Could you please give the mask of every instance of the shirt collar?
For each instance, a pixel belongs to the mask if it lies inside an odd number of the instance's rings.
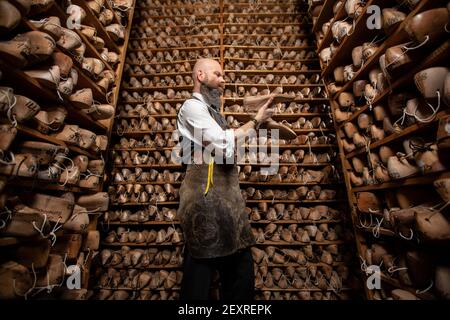
[[[205,100],[202,94],[197,92],[194,92],[193,95],[194,96],[198,98],[200,100],[207,105],[209,104],[205,101]]]
[[[193,94],[191,94],[207,105],[208,107],[217,112],[219,112],[219,110],[216,110],[215,107],[214,107],[207,103],[202,94],[197,92],[193,92]]]

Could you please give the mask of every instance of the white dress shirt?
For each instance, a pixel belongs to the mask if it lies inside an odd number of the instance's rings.
[[[206,147],[210,150],[215,150],[216,155],[223,155],[227,158],[231,158],[234,156],[235,142],[235,135],[233,129],[223,130],[210,114],[210,112],[217,112],[215,109],[208,105],[201,94],[196,92],[192,94],[199,100],[193,98],[186,100],[180,109],[177,121],[177,127],[180,134],[183,138],[181,145],[182,150],[190,150],[192,140],[199,150],[201,150],[201,146]],[[183,154],[183,163],[191,163],[190,154]]]

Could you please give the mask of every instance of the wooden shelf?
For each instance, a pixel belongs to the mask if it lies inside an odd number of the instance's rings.
[[[160,185],[169,184],[174,186],[175,185],[181,185],[181,182],[158,182],[152,181],[154,182],[133,182],[133,184],[148,185]],[[126,185],[132,183],[130,182],[112,182],[111,185]]]
[[[45,135],[36,130],[26,127],[20,124],[17,127],[19,133],[26,135],[35,139],[36,139],[47,142],[65,147],[74,152],[77,154],[79,154],[87,156],[92,159],[98,159],[99,157],[95,154],[94,153],[87,150],[84,150],[78,147],[71,145],[69,145],[60,140],[56,139],[51,136],[47,135]]]
[[[301,145],[283,144],[276,146],[281,149],[295,149],[310,148],[314,149],[323,148],[337,148],[337,145],[333,144],[323,144]],[[270,148],[274,146],[272,145],[244,145],[243,147],[247,148],[248,147],[258,148],[263,148],[265,147]]]
[[[86,46],[86,54],[87,52],[90,57],[93,57],[101,60],[105,65],[106,69],[111,70],[109,71],[114,71],[110,64],[102,58],[98,51],[93,45],[79,29],[74,29],[72,30],[78,34],[78,35],[82,40]],[[49,11],[47,11],[49,15],[53,14],[58,17],[59,17],[61,21],[67,21],[68,17],[66,14],[59,5],[53,5]]]
[[[323,267],[327,267],[331,266],[335,267],[344,265],[348,265],[347,263],[343,262],[334,262],[330,265],[322,262],[309,262],[308,260],[304,266],[309,267],[307,266]],[[297,267],[302,266],[301,264],[297,263],[290,263],[288,262],[283,264],[267,263],[266,264],[262,263],[258,264],[257,266],[263,265],[268,267],[271,268],[278,268]]]
[[[249,204],[265,203],[274,204],[280,203],[285,204],[311,204],[334,203],[338,203],[343,201],[337,200],[308,200],[304,199],[294,200],[281,199],[267,200],[269,199],[261,200],[257,200],[247,199],[245,202]]]
[[[265,59],[245,58],[239,58],[227,56],[224,56],[224,60],[236,61],[249,62],[264,62],[273,61],[276,63],[283,62],[288,63],[288,62],[292,63],[299,62],[305,63],[316,64],[320,61],[319,60],[316,56],[316,58],[308,59]]]
[[[300,104],[304,103],[313,104],[329,104],[329,99],[325,98],[315,98],[299,99],[297,98],[291,101]],[[164,103],[168,103],[172,105],[177,103],[181,103],[185,102],[189,98],[185,98],[181,99],[150,99],[149,102],[156,103],[154,102]],[[238,102],[241,102],[245,99],[242,97],[225,97],[223,99],[225,104],[229,105],[230,104]],[[308,116],[314,113],[293,113],[291,114],[285,114],[283,115],[302,116]],[[142,104],[146,103],[143,101],[129,102],[123,101],[122,104],[128,104],[133,105]],[[244,112],[242,113],[235,113],[239,115],[244,114],[249,114]],[[154,89],[159,92],[158,88]],[[319,114],[323,116],[323,113]],[[275,114],[276,116],[281,114]],[[150,116],[155,116],[154,114]]]
[[[330,45],[333,39],[331,26],[335,20],[336,22],[346,15],[345,9],[345,5],[341,5],[341,6],[337,13],[333,18],[331,22],[329,30],[328,31],[326,35],[325,33],[324,39],[320,43],[316,52],[319,53],[326,47]]]
[[[294,15],[293,13],[289,12],[271,13],[273,12],[251,12],[251,16],[254,17],[291,17],[295,16],[297,18],[301,18],[305,17],[305,15],[297,14]],[[247,18],[249,17],[249,13],[223,13],[223,15],[224,19],[232,15],[235,17],[243,17]],[[291,25],[296,23],[295,22],[297,21],[292,21],[294,22],[290,22]],[[291,5],[297,4],[295,3],[291,3]]]
[[[149,134],[157,134],[172,133],[176,131],[177,130],[161,130],[157,131],[126,131],[121,134],[117,134],[117,135],[127,137],[139,136]],[[324,133],[333,131],[330,129],[294,129],[292,130],[298,134],[299,134],[315,132],[322,132]],[[313,144],[312,143],[311,147],[318,146]],[[322,146],[330,146],[328,145],[319,145]],[[304,146],[302,145],[297,145],[300,146]]]
[[[403,285],[402,283],[397,280],[387,276],[383,273],[381,273],[381,280],[385,282],[394,287],[402,289],[407,291],[415,295],[421,299],[424,300],[435,300],[436,298],[430,293],[417,293],[417,290],[418,289]]]
[[[239,181],[240,185],[245,185],[264,186],[269,186],[273,187],[280,186],[305,186],[312,185],[310,186],[319,185],[337,185],[342,184],[339,182],[331,183],[279,183],[259,182],[255,182],[243,181]]]
[[[83,188],[76,186],[67,185],[65,186],[60,185],[58,182],[51,182],[34,178],[15,177],[12,179],[8,180],[8,186],[18,188],[22,188],[36,190],[44,190],[42,191],[51,190],[68,192],[79,193],[83,192],[87,194],[90,193],[96,193],[101,191],[99,188],[95,189]]]
[[[150,292],[155,291],[177,291],[182,290],[178,287],[168,288],[157,288],[153,289],[145,288],[138,289],[140,288],[134,288],[122,287],[120,286],[116,288],[96,286],[95,289],[108,290],[117,291],[115,290],[130,291],[146,291]]]
[[[279,225],[292,224],[323,224],[340,223],[343,221],[339,220],[331,220],[327,219],[329,220],[299,220],[301,221],[295,220],[278,220],[274,221],[264,220],[254,221],[256,220],[250,220],[251,224],[275,224]]]
[[[320,103],[327,104],[329,103],[329,99],[325,98],[314,98],[300,99],[296,98],[291,101],[291,102],[300,103]],[[225,97],[224,100],[225,103],[230,102],[243,101],[245,97],[234,97],[236,98],[230,97]],[[287,115],[291,115],[295,116],[299,115],[300,116],[313,114],[311,113],[294,113],[292,114],[284,114]],[[285,87],[285,85],[282,86]],[[277,115],[276,113],[275,116]]]
[[[392,85],[377,96],[373,101],[372,105],[376,105],[386,98],[392,91],[401,87],[411,82],[415,74],[420,71],[424,69],[432,67],[437,65],[443,61],[449,56],[450,52],[450,40],[447,40],[433,52],[427,57],[418,65],[414,67],[404,75],[396,80]],[[354,112],[350,118],[340,124],[339,129],[343,128],[346,122],[350,122],[356,119],[362,113],[369,109],[370,105],[366,105],[361,107],[358,111]]]
[[[288,89],[320,87],[324,87],[324,84],[257,84],[237,83],[232,84],[226,84],[226,88],[230,88],[235,89],[237,86],[250,88],[254,87],[266,89],[266,88],[270,88],[283,87],[284,89]],[[193,89],[193,84],[191,85],[182,85],[154,87],[142,87],[138,88],[134,87],[123,87],[124,90],[135,92],[133,91],[144,91],[146,92],[156,90],[166,90],[170,89],[177,90],[189,90]]]
[[[333,6],[335,1],[333,0],[325,0],[323,4],[322,5],[322,9],[315,23],[314,24],[312,31],[313,33],[317,33],[324,23],[330,20],[333,16]]]
[[[125,86],[122,87],[123,90],[134,92],[148,92],[162,90],[167,90],[171,89],[176,90],[191,90],[193,89],[193,85],[181,85],[179,86],[171,86],[151,87],[142,87],[138,88]]]
[[[315,48],[312,46],[278,46],[280,47],[272,46],[248,46],[244,45],[244,46],[225,45],[222,47],[227,48],[233,48],[237,50],[242,49],[252,49],[255,51],[260,51],[277,49],[293,51],[312,50]]]
[[[135,222],[127,221],[129,222],[112,221],[106,222],[102,221],[101,223],[113,226],[122,225],[144,226],[151,225],[156,225],[154,226],[161,225],[167,225],[169,226],[174,225],[178,225],[181,223],[177,220],[173,220],[175,221],[153,221],[139,222]]]
[[[141,270],[152,270],[171,269],[182,269],[183,265],[182,264],[174,265],[168,265],[170,264],[162,265],[151,265],[143,267],[135,266],[131,266],[127,267],[119,266],[123,263],[118,263],[119,267],[114,266],[110,265],[102,265],[99,267],[106,268],[112,268],[118,270],[128,270],[132,269]]]
[[[279,292],[333,292],[339,295],[339,292],[344,291],[349,291],[354,289],[348,288],[339,288],[339,290],[333,289],[327,288],[329,289],[311,288],[299,288],[301,289],[294,288],[290,288],[282,289],[278,287],[274,286],[273,288],[264,287],[260,288],[255,288],[255,291],[260,292],[264,291]]]
[[[112,148],[111,151],[139,151],[137,150],[145,152],[150,151],[148,152],[156,151],[171,150],[174,148],[169,147],[166,147],[162,148]]]
[[[135,131],[123,132],[121,135],[117,134],[117,129],[116,132],[114,134],[123,137],[141,137],[142,135],[153,134],[158,134],[171,133],[175,131],[173,130],[169,130],[151,131]]]
[[[25,96],[42,97],[42,99],[50,101],[54,104],[61,104],[67,107],[68,115],[71,119],[76,120],[78,124],[95,132],[96,133],[105,133],[107,128],[97,121],[95,121],[81,111],[77,110],[68,100],[61,101],[57,95],[56,90],[53,92],[49,89],[44,87],[36,80],[30,77],[22,71],[13,68],[2,61],[0,61],[0,69],[10,76],[8,79],[12,84],[14,88],[14,92],[24,94]],[[45,103],[40,106],[45,106]]]
[[[163,169],[183,169],[183,166],[174,164],[160,165],[145,164],[137,165],[133,165],[135,164],[131,165],[114,165],[113,169],[118,168],[144,168]],[[140,149],[134,148],[136,149],[129,149],[131,150],[140,151],[144,151],[144,152],[148,149],[144,148]]]
[[[61,52],[72,58],[73,62],[73,68],[77,71],[78,75],[78,82],[77,87],[89,88],[92,89],[93,94],[96,99],[105,102],[106,98],[102,90],[90,77],[83,69],[82,71],[81,64],[75,59],[73,59],[73,54],[62,48],[59,47],[55,49],[55,52]],[[34,31],[39,31],[34,25],[27,20],[23,18],[22,21],[24,25],[28,28]],[[62,102],[60,98],[56,96],[56,88],[53,94],[54,98],[51,100]],[[21,71],[16,71],[16,76],[19,72]],[[53,7],[55,8],[58,6],[54,5]],[[37,85],[41,85],[36,81]],[[24,76],[28,76],[25,73]],[[72,91],[75,92],[75,90]]]
[[[239,23],[233,22],[232,23],[224,22],[223,27],[224,28],[232,26],[237,26],[237,27],[241,26],[258,27],[263,27],[263,26],[275,28],[278,27],[292,26],[293,22],[274,23],[268,22],[243,22]],[[295,23],[296,26],[300,26],[305,28],[312,27],[312,23]]]
[[[390,135],[381,140],[374,142],[369,145],[369,150],[373,150],[379,147],[395,141],[406,136],[416,133],[420,131],[428,128],[433,125],[435,125],[437,120],[438,120],[448,112],[443,110],[442,112],[437,113],[436,118],[433,122],[427,123],[417,123],[410,126],[406,128],[399,132]],[[361,154],[366,153],[366,148],[359,148],[354,151],[346,155],[346,159],[350,159]]]
[[[189,76],[193,75],[192,74],[192,71],[188,71],[190,72],[176,72],[158,73],[149,73],[141,74],[129,73],[128,76],[130,77],[141,78],[148,77],[146,78],[157,77],[166,77],[164,76],[175,77],[179,75],[184,76],[190,75]]]
[[[151,202],[141,203],[121,203],[115,202],[109,204],[112,206],[143,206],[156,205],[160,206],[171,205],[179,205],[180,202],[178,201],[169,201],[165,202],[160,202],[156,203]]]
[[[355,74],[353,78],[343,86],[344,87],[333,96],[338,97],[340,93],[352,90],[352,86],[354,82],[363,78],[367,76],[370,71],[374,66],[378,64],[380,56],[385,52],[387,48],[397,45],[404,42],[408,41],[405,31],[405,27],[412,17],[426,9],[431,4],[427,1],[420,1],[417,5],[414,10],[409,13],[407,17],[387,39],[380,45],[378,49],[362,66]]]
[[[184,246],[184,242],[180,242],[175,244],[173,243],[134,243],[130,242],[120,243],[117,242],[113,243],[101,242],[102,246],[109,247],[120,247],[124,246],[135,247],[148,247],[163,246],[167,247],[176,246]]]
[[[279,166],[286,166],[291,167],[289,166],[306,167],[316,167],[327,166],[331,164],[329,162],[325,162],[323,163],[313,163],[309,164],[297,163],[279,163],[275,165]],[[242,166],[250,165],[251,166],[267,166],[274,165],[273,163],[237,163],[237,165]]]
[[[292,75],[311,74],[318,74],[322,71],[318,70],[307,70],[303,71],[299,70],[292,71],[288,70],[224,70],[225,75],[232,73],[236,74],[236,76],[243,75],[264,75],[268,74],[279,75]],[[240,83],[236,82],[234,82],[238,84]],[[309,84],[305,84],[303,85],[307,85]]]
[[[75,4],[83,8],[86,13],[86,17],[83,22],[84,24],[88,24],[95,28],[99,36],[105,41],[105,45],[108,49],[120,54],[120,50],[117,44],[112,39],[107,32],[105,28],[99,21],[95,14],[90,8],[87,4],[87,2],[82,0],[73,0],[73,4]]]
[[[328,113],[317,112],[303,113],[298,112],[300,113],[274,113],[272,117],[271,118],[275,120],[284,120],[288,119],[294,121],[298,120],[300,118],[305,117],[303,118],[310,117],[329,117]],[[231,116],[242,119],[249,119],[251,116],[251,114],[243,112],[228,112],[226,111],[222,113],[224,117]],[[324,132],[331,129],[322,129],[323,133]],[[320,129],[311,129],[314,130],[319,130],[320,132]],[[295,129],[298,130],[300,129]]]
[[[295,36],[298,39],[310,38],[308,33],[284,33],[280,34],[276,33],[269,33],[271,34],[262,33],[252,34],[254,33],[250,34],[244,34],[246,38],[268,37],[272,38],[276,38],[284,36],[289,37]],[[228,38],[241,37],[242,34],[238,33],[239,34],[228,33],[224,33],[224,38]]]
[[[187,59],[189,60],[181,60],[167,61],[153,62],[145,63],[152,66],[155,65],[169,65],[182,64],[186,62],[190,63],[192,67],[194,65],[197,60],[191,60]],[[132,62],[125,62],[131,66],[142,66],[142,63]],[[213,60],[221,60],[218,58],[213,58]]]
[[[125,31],[125,40],[121,49],[119,52],[120,57],[119,59],[119,63],[117,67],[117,71],[114,86],[115,87],[114,92],[113,98],[112,100],[115,106],[114,116],[108,122],[108,141],[111,141],[111,137],[112,129],[114,121],[117,111],[117,104],[119,100],[119,95],[121,91],[121,86],[123,73],[126,62],[126,56],[132,24],[132,20],[135,10],[135,8],[136,0],[131,8],[128,13],[128,24]]]
[[[348,241],[340,240],[336,240],[334,241],[323,241],[317,242],[319,241],[301,242],[296,242],[276,241],[265,241],[262,243],[258,243],[258,242],[254,245],[259,246],[299,246],[316,245],[320,246],[325,245],[330,245],[337,244],[337,245],[349,243]]]
[[[372,191],[376,191],[386,189],[393,189],[408,186],[412,186],[425,185],[432,184],[436,180],[440,178],[438,177],[448,176],[448,174],[441,172],[431,173],[424,176],[415,176],[407,178],[395,180],[384,183],[358,187],[354,187],[350,190],[355,193],[358,192]]]
[[[164,20],[168,18],[170,19],[179,18],[190,18],[193,16],[191,15],[175,15],[177,16],[171,15],[145,15],[145,16],[140,13],[144,12],[148,12],[150,10],[148,9],[140,9],[138,13],[135,18],[143,19]],[[195,14],[196,20],[197,22],[197,18],[210,17],[216,17],[220,18],[221,14],[221,13],[217,12],[219,13],[199,14]],[[165,7],[164,5],[162,6],[158,6],[158,8],[162,8]]]
[[[150,114],[149,116],[156,118],[175,118],[178,116],[175,114]],[[142,117],[138,116],[120,116],[120,119],[133,119],[135,118],[139,119]],[[184,99],[183,101],[185,101]]]
[[[373,30],[367,28],[367,21],[366,12],[368,7],[372,5],[376,5],[382,0],[369,0],[365,6],[361,15],[354,21],[352,33],[343,39],[335,53],[332,57],[328,64],[325,68],[322,73],[322,77],[326,76],[331,72],[339,65],[349,58],[348,53],[355,47],[363,42],[362,39],[372,39],[380,32],[376,29],[371,29]]]

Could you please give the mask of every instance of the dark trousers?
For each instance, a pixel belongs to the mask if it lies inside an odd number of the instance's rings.
[[[185,255],[183,279],[180,300],[208,300],[212,277],[215,270],[219,271],[221,285],[220,292],[220,296],[221,300],[254,300],[254,275],[252,254],[250,248],[246,248],[232,255],[224,257],[209,259],[194,259],[187,251]]]

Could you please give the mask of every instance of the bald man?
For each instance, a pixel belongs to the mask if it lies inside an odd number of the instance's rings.
[[[219,63],[211,59],[201,59],[196,62],[193,71],[194,88],[192,98],[186,100],[180,109],[177,118],[177,126],[182,138],[181,145],[183,152],[183,163],[187,164],[186,175],[180,189],[180,205],[177,213],[185,236],[186,248],[181,296],[182,300],[204,300],[208,299],[212,275],[216,269],[221,277],[221,300],[253,300],[254,290],[254,278],[252,257],[250,248],[255,242],[245,208],[245,203],[240,191],[237,167],[235,161],[236,145],[252,130],[272,116],[273,110],[269,108],[271,100],[266,103],[251,120],[237,129],[230,129],[225,119],[220,113],[221,99],[225,86],[223,71]]]

